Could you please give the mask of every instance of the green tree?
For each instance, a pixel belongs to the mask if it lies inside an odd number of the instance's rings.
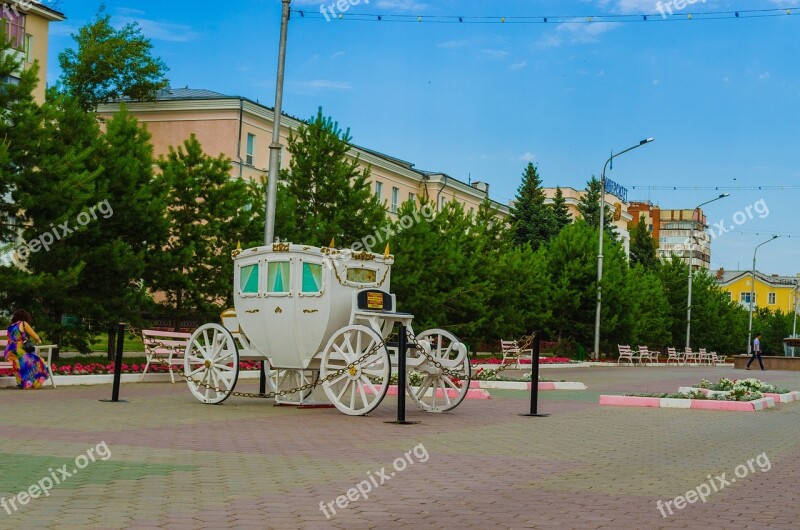
[[[230,178],[231,160],[224,156],[212,157],[204,153],[197,136],[193,135],[177,148],[170,147],[168,155],[158,160],[159,174],[156,179],[157,185],[168,192],[167,207],[168,237],[166,245],[153,259],[154,272],[153,287],[166,296],[164,307],[178,329],[187,315],[199,313],[206,318],[216,317],[223,304],[232,305],[232,289],[233,267],[231,252],[240,242],[245,248],[262,244],[263,233],[263,185]]]
[[[351,140],[349,129],[344,131],[330,118],[324,117],[320,108],[316,116],[309,122],[300,126],[296,133],[289,134],[288,149],[292,156],[289,168],[281,171],[281,179],[285,184],[286,200],[294,204],[294,226],[276,226],[276,232],[280,237],[299,243],[319,246],[327,245],[334,237],[338,246],[349,246],[363,237],[377,232],[386,221],[386,211],[372,191],[367,180],[371,171],[359,167],[359,157],[348,158]]]
[[[579,201],[578,209],[581,216],[590,226],[599,227],[600,219],[600,206],[601,182],[594,175],[587,183],[586,191]],[[606,206],[604,210],[605,226],[606,233],[616,240],[617,236],[614,226],[613,221],[614,214],[613,208]]]
[[[672,322],[672,312],[663,286],[657,273],[647,269],[642,265],[634,265],[628,276],[629,299],[631,305],[629,330],[629,342],[634,348],[638,345],[646,345],[651,348],[660,350],[673,345],[671,332]]]
[[[549,300],[552,310],[550,333],[560,341],[570,339],[590,349],[593,344],[597,297],[596,291],[598,230],[581,219],[561,230],[560,234],[551,240],[544,251],[547,258],[547,272],[551,280]],[[629,311],[629,304],[626,298],[628,292],[626,280],[628,266],[622,246],[614,240],[607,244],[604,259],[601,348],[616,352],[616,344],[626,337]]]
[[[556,223],[553,210],[545,204],[546,196],[542,188],[542,182],[538,174],[538,169],[529,162],[523,173],[523,179],[518,189],[515,202],[511,209],[510,218],[513,228],[514,241],[518,245],[528,244],[533,250],[537,250],[540,246],[548,241],[557,231]]]
[[[657,268],[660,263],[657,254],[657,245],[650,232],[645,221],[645,216],[642,215],[631,231],[630,254],[630,259],[631,265],[641,264],[646,269],[651,270]]]
[[[152,44],[142,33],[137,23],[130,23],[117,30],[111,23],[111,19],[102,6],[93,21],[79,29],[78,33],[72,35],[77,47],[60,53],[58,58],[62,71],[60,81],[66,91],[78,98],[83,109],[92,111],[100,103],[126,98],[151,101],[155,99],[157,91],[169,85],[164,73],[169,69],[161,59],[152,56]]]
[[[563,193],[560,187],[557,187],[554,199],[552,205],[553,215],[555,222],[555,234],[557,234],[566,226],[572,223],[572,218],[570,214],[564,198]]]

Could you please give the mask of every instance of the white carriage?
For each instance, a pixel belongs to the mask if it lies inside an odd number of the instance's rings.
[[[222,324],[208,323],[193,332],[185,353],[185,372],[191,392],[203,403],[221,403],[233,393],[238,377],[240,359],[268,360],[267,382],[273,392],[298,388],[322,380],[321,386],[328,400],[346,415],[364,415],[375,409],[386,395],[393,369],[397,369],[398,345],[387,341],[398,324],[404,325],[411,331],[412,314],[397,312],[395,296],[389,292],[393,256],[283,243],[234,252],[234,309],[222,314]],[[420,372],[422,381],[415,386],[407,385],[406,390],[415,403],[425,411],[442,412],[455,408],[465,397],[469,386],[470,366],[466,347],[448,331],[433,329],[420,333],[409,345],[406,357],[407,372]],[[312,387],[303,391],[276,396],[277,403],[313,404]],[[341,372],[327,382],[327,376]]]

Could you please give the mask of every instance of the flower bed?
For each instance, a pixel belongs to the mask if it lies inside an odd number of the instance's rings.
[[[530,372],[526,372],[521,378],[513,378],[501,375],[498,375],[499,370],[495,369],[479,368],[472,374],[472,380],[483,381],[514,381],[531,382],[531,376]],[[565,382],[563,379],[559,381],[539,376],[538,381],[541,382]]]
[[[115,363],[89,363],[83,364],[78,361],[73,364],[53,363],[51,367],[54,375],[99,375],[114,374]],[[131,364],[123,363],[121,366],[121,373],[134,374],[144,373],[145,363],[135,363]],[[260,362],[256,361],[240,361],[239,366],[241,371],[256,370],[260,370]],[[158,363],[151,363],[148,369],[148,373],[168,373],[170,369],[166,366]],[[14,376],[13,371],[9,369],[5,370],[0,370],[0,376]]]
[[[693,409],[750,412],[765,410],[775,406],[775,400],[770,397],[764,397],[748,400],[729,400],[711,399],[698,391],[692,394],[691,398],[686,394],[682,393],[668,394],[611,395],[601,395],[599,399],[599,405],[616,406],[626,406],[639,407]]]
[[[539,360],[539,364],[565,364],[580,363],[569,358],[557,357],[541,357]],[[474,365],[503,365],[503,358],[486,358],[484,359],[471,359],[470,363]],[[520,359],[518,364],[525,365],[525,364],[530,365],[532,360],[528,359]],[[508,364],[516,364],[516,361],[508,361]]]
[[[688,387],[681,387],[678,392],[699,392],[711,399],[725,399],[733,395],[738,395],[750,393],[754,393],[773,398],[777,403],[785,403],[800,400],[800,392],[796,391],[790,391],[789,389],[769,384],[753,378],[741,380],[722,378],[716,384],[704,379],[699,384]]]

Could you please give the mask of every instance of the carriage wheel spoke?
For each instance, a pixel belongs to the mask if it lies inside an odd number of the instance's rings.
[[[341,399],[350,385],[351,381],[348,379],[343,386],[341,390],[337,396],[337,401]]]

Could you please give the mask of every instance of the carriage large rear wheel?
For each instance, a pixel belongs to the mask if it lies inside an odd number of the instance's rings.
[[[360,325],[351,325],[338,330],[331,338],[323,351],[321,363],[321,377],[324,379],[331,374],[341,370],[345,371],[329,381],[323,383],[323,388],[330,401],[342,412],[349,415],[366,415],[376,408],[386,395],[390,380],[391,367],[389,354],[380,336],[370,328]],[[371,353],[364,361],[354,366],[348,367],[370,351]]]
[[[422,373],[422,380],[418,386],[407,385],[407,390],[410,396],[421,409],[430,412],[443,412],[451,410],[458,406],[465,398],[469,389],[471,370],[466,348],[453,334],[441,329],[432,329],[423,332],[416,336],[417,341],[431,357],[441,364],[444,369],[462,374],[458,376],[447,374],[427,358],[415,370]]]
[[[238,379],[239,367],[239,354],[234,338],[228,330],[219,324],[210,323],[202,326],[193,333],[187,346],[184,358],[184,371],[190,391],[201,402],[209,404],[220,404],[231,395]]]

